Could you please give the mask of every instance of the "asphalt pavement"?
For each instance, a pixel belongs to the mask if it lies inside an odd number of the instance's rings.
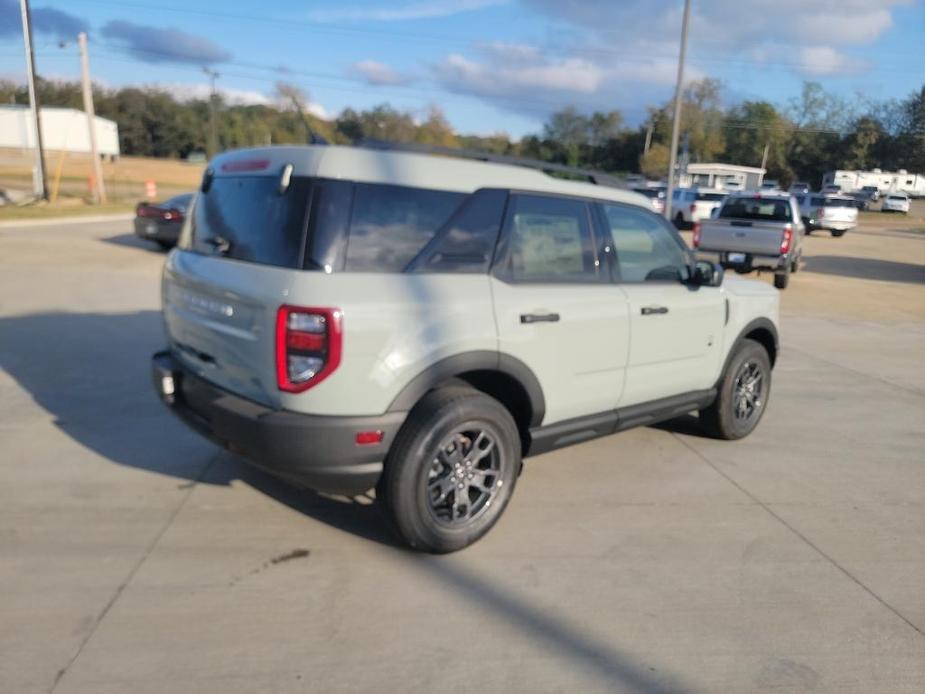
[[[87,222],[0,228],[0,692],[410,692],[633,691],[924,692],[925,678],[925,233],[877,219],[840,240],[818,235],[807,240],[807,262],[784,295],[782,347],[767,415],[754,435],[734,444],[700,437],[691,416],[530,459],[505,516],[485,539],[461,553],[436,558],[397,547],[370,499],[344,500],[292,489],[209,444],[175,421],[158,402],[149,384],[148,356],[164,344],[158,307],[162,252],[130,235],[130,221]]]

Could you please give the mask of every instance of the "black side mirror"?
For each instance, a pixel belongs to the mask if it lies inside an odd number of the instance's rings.
[[[719,287],[723,283],[724,271],[722,266],[711,261],[705,260],[697,260],[694,265],[692,275],[692,284],[699,286]]]

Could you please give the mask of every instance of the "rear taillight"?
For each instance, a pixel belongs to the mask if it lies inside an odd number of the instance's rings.
[[[697,204],[696,203],[692,203],[689,208],[689,209],[691,213],[695,213],[697,208]]]
[[[181,221],[183,220],[183,214],[180,210],[174,209],[169,209],[163,213],[163,219],[168,221],[172,220]]]
[[[701,236],[701,231],[702,227],[700,222],[695,222],[693,226],[693,235],[692,242],[693,248],[698,248],[700,244]]]
[[[821,207],[817,209],[816,214],[816,219],[820,219],[824,218],[824,208]]]
[[[342,349],[342,313],[339,309],[299,307],[283,305],[278,310],[276,328],[277,386],[280,390],[295,393],[304,391],[318,384],[334,371],[340,364]]]
[[[788,253],[792,245],[793,233],[793,227],[789,224],[784,227],[782,240],[780,246],[780,254],[783,255]]]

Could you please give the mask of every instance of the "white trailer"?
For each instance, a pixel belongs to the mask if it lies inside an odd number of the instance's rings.
[[[86,153],[90,152],[89,134],[85,112],[72,108],[41,107],[41,118],[43,143],[46,150]],[[0,148],[23,149],[35,148],[34,132],[30,119],[30,112],[28,106],[16,105],[1,105],[0,110]],[[120,153],[118,127],[114,121],[96,116],[94,121],[99,154],[111,158],[118,157]]]
[[[853,193],[859,191],[866,186],[876,186],[882,194],[893,192],[903,192],[912,197],[925,197],[925,174],[910,173],[903,169],[893,172],[874,169],[870,171],[852,170],[836,170],[825,174],[822,181],[823,187],[827,185],[838,185],[842,193]]]

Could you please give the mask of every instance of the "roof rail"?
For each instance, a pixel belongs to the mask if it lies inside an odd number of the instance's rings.
[[[403,143],[374,139],[363,139],[355,145],[363,148],[427,154],[437,154],[494,163],[525,167],[548,173],[561,173],[584,179],[593,184],[622,189],[629,188],[623,180],[603,172],[558,164],[529,158],[468,150],[443,146],[413,143]]]

